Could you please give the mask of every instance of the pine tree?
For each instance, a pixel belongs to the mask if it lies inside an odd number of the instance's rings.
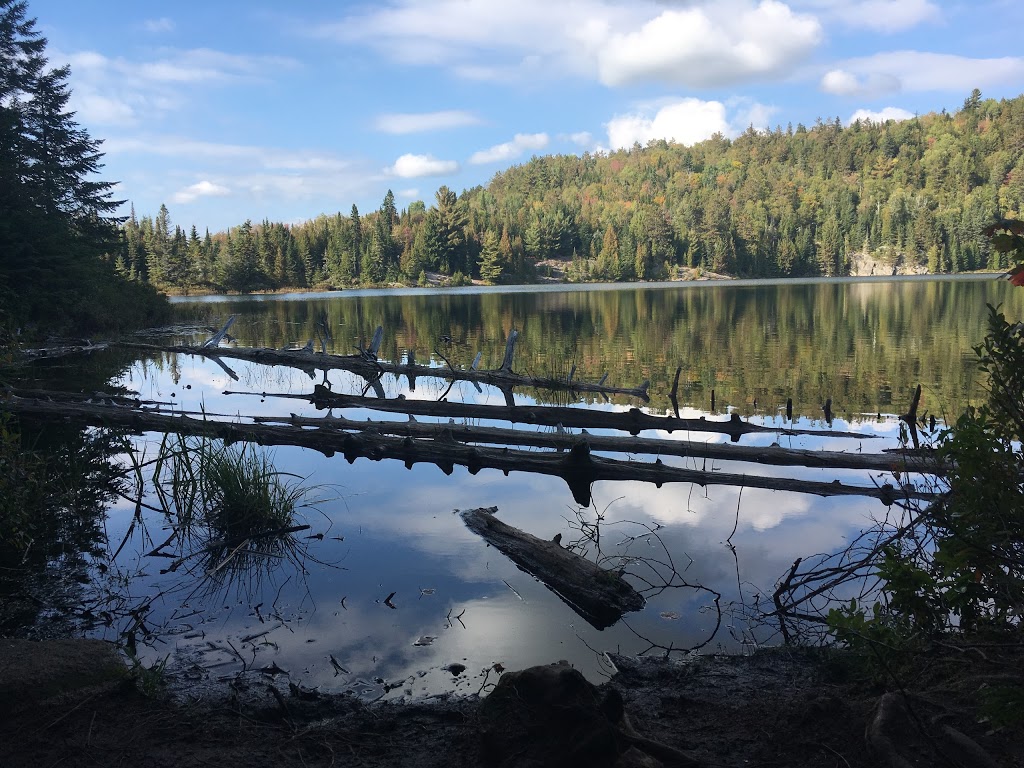
[[[481,279],[490,284],[494,284],[500,281],[504,267],[502,261],[498,238],[493,231],[489,231],[485,234],[479,262],[479,271]]]

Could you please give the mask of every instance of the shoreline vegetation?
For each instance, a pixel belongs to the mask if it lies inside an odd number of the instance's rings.
[[[462,285],[454,285],[439,273],[427,273],[427,284],[395,283],[379,285],[335,287],[329,286],[300,288],[294,287],[228,293],[211,290],[191,290],[185,293],[171,288],[162,292],[173,301],[183,301],[213,297],[228,299],[250,296],[287,296],[325,293],[343,295],[347,292],[374,290],[380,291],[421,289],[425,292],[447,289],[472,288],[548,289],[558,286],[574,289],[590,287],[612,289],[625,289],[672,284],[716,283],[769,284],[835,279],[872,280],[881,281],[910,278],[927,279],[997,279],[1006,275],[1004,271],[981,270],[951,274],[919,272],[901,272],[890,274],[853,273],[832,278],[811,277],[797,278],[746,278],[722,274],[692,270],[683,275],[667,279],[624,282],[592,281],[583,283],[551,278],[531,283],[509,283],[498,286],[476,279]]]
[[[176,293],[248,293],[287,289],[316,290],[382,286],[620,282],[624,283],[699,278],[709,274],[743,279],[1002,272],[1010,267],[1006,252],[992,246],[985,230],[994,220],[1019,218],[1024,198],[1024,96],[1006,100],[983,99],[975,89],[956,113],[933,113],[902,121],[860,122],[845,127],[838,119],[762,131],[751,129],[732,139],[718,135],[690,147],[658,140],[611,153],[536,157],[497,174],[488,184],[457,192],[442,185],[431,201],[413,200],[400,210],[390,189],[376,211],[323,214],[298,224],[251,220],[217,233],[174,224],[166,205],[155,216],[130,214],[120,228],[120,244],[109,255],[121,276]]]

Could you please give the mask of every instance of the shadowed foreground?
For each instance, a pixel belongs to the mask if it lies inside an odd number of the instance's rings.
[[[286,679],[254,676],[234,681],[219,694],[179,703],[140,694],[136,682],[111,680],[107,671],[90,680],[79,677],[73,685],[107,680],[46,698],[18,694],[10,688],[35,678],[45,686],[51,661],[43,643],[34,657],[20,652],[16,684],[8,665],[0,665],[0,685],[6,704],[0,720],[0,764],[7,766],[208,766],[386,766],[569,765],[575,748],[550,720],[525,724],[532,735],[513,745],[514,753],[495,753],[494,724],[478,698],[441,697],[419,704],[365,704],[350,697],[321,695],[289,686]],[[885,756],[870,752],[864,736],[884,689],[855,678],[850,658],[835,653],[777,650],[750,656],[706,656],[683,662],[613,657],[620,673],[596,691],[600,699],[620,701],[636,736],[682,752],[699,763],[729,766],[885,766]],[[970,677],[948,678],[942,658],[934,658],[913,678],[912,717],[951,725],[982,746],[995,762],[949,763],[964,765],[1018,765],[1024,753],[1020,729],[978,722],[975,706],[984,664]],[[944,765],[935,742],[923,737],[913,747],[919,752],[909,765]],[[588,766],[615,765],[616,754],[608,748],[606,761],[587,753]],[[1019,660],[1006,658],[999,661],[1001,670],[1020,669]]]

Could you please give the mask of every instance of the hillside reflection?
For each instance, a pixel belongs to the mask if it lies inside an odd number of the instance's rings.
[[[650,378],[653,409],[666,410],[676,366],[682,366],[679,402],[707,409],[714,389],[717,407],[772,414],[791,397],[796,415],[817,416],[829,397],[837,414],[903,412],[917,383],[923,384],[931,412],[955,413],[978,393],[972,346],[984,335],[986,304],[1004,303],[1011,314],[1024,306],[1024,297],[1009,290],[1006,283],[988,278],[981,280],[921,280],[750,285],[721,285],[530,293],[336,294],[329,298],[245,299],[186,305],[181,309],[221,317],[237,312],[246,319],[235,328],[239,344],[281,347],[317,338],[316,320],[325,317],[333,333],[330,351],[346,355],[369,338],[378,324],[385,327],[381,358],[400,362],[411,349],[417,361],[443,364],[435,348],[454,364],[468,367],[478,351],[483,353],[481,366],[496,367],[500,362],[507,333],[514,327],[521,332],[515,369],[537,376],[565,376],[575,364],[578,378],[596,380],[608,372],[610,385],[634,386]]]

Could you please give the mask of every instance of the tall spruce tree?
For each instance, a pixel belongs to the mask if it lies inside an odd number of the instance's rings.
[[[0,0],[0,327],[29,324],[50,329],[72,326],[81,331],[128,322],[143,322],[167,309],[153,291],[139,284],[129,287],[125,278],[116,274],[114,260],[106,255],[115,252],[119,235],[110,214],[120,203],[112,198],[112,183],[94,178],[101,167],[99,145],[75,121],[67,106],[70,96],[68,67],[49,68],[45,53],[47,42],[37,30],[35,20],[27,17],[27,4],[22,0]],[[124,291],[133,295],[133,301],[124,301]]]

